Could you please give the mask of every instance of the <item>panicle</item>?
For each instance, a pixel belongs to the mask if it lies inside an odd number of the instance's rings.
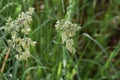
[[[55,27],[57,31],[61,36],[62,40],[62,43],[66,45],[66,47],[70,52],[71,53],[75,53],[76,50],[74,49],[73,44],[74,46],[73,38],[78,30],[80,30],[81,27],[76,24],[74,24],[71,22],[67,20],[61,19],[63,20],[58,20],[56,23]]]
[[[28,36],[28,34],[29,34],[31,30],[30,28],[30,24],[32,20],[32,13],[34,12],[34,8],[30,8],[27,12],[21,12],[16,19],[17,20],[14,20],[10,17],[7,19],[5,27],[4,26],[5,31],[10,33],[11,37],[11,38],[7,40],[10,48],[14,49],[18,54],[15,55],[16,59],[21,60],[19,61],[23,60],[27,60],[30,56],[30,46],[35,46],[36,42],[32,41]]]

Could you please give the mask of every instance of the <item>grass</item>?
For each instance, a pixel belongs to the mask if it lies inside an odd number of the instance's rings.
[[[19,13],[23,11],[27,11],[30,7],[34,7],[35,11],[33,15],[33,20],[31,26],[32,31],[29,35],[32,40],[37,42],[36,47],[31,47],[31,57],[27,62],[25,61],[20,61],[16,60],[14,51],[11,50],[12,53],[10,53],[5,63],[6,63],[4,70],[0,72],[0,80],[119,80],[120,78],[120,70],[119,66],[120,62],[119,56],[120,50],[120,34],[119,36],[120,29],[119,31],[120,25],[119,27],[120,21],[120,4],[119,0],[4,0],[0,0],[0,26],[6,25],[5,24],[6,19],[10,16],[14,19],[16,18]],[[64,19],[69,20],[80,25],[81,25],[82,29],[78,31],[76,37],[74,37],[75,43],[75,47],[77,51],[76,54],[72,54],[66,49],[64,45],[61,44],[61,39],[57,33],[54,26],[57,20]],[[6,52],[2,50],[7,47],[5,40],[9,38],[7,37],[8,33],[3,33],[5,32],[0,30],[0,70],[5,60]],[[73,1],[72,3],[69,1]]]

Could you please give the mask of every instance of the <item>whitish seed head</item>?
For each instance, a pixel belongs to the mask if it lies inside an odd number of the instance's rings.
[[[29,24],[32,20],[32,13],[34,12],[34,8],[30,8],[27,12],[21,12],[18,16],[16,20],[12,20],[12,19],[11,17],[7,19],[7,21],[4,29],[5,29],[6,32],[10,32],[11,38],[8,40],[7,40],[10,47],[14,49],[19,54],[15,55],[16,59],[21,60],[27,60],[30,56],[30,46],[35,46],[36,42],[32,41],[28,36],[28,34],[29,34],[31,30],[30,28],[30,24]],[[22,38],[21,36],[22,33]]]
[[[73,42],[73,38],[78,30],[80,30],[81,27],[76,24],[74,24],[71,22],[67,20],[61,19],[63,20],[59,20],[57,21],[55,26],[56,30],[60,35],[62,39],[62,43],[64,44],[65,42],[66,47],[70,52],[71,53],[75,53],[76,50],[74,49],[73,44],[74,46]]]

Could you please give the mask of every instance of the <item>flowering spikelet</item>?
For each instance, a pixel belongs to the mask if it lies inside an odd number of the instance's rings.
[[[76,32],[79,30],[80,30],[81,27],[76,24],[74,24],[69,21],[62,19],[63,20],[59,20],[57,21],[55,26],[57,31],[61,36],[62,40],[62,43],[66,45],[66,47],[70,52],[71,53],[75,53],[76,50],[75,50],[73,46],[74,42],[73,41],[73,37],[74,37]]]
[[[32,9],[31,7],[27,12],[23,12],[19,14],[16,20],[12,20],[11,16],[10,19],[9,17],[4,28],[6,32],[10,32],[11,38],[7,40],[9,45],[12,49],[16,50],[17,53],[19,53],[14,56],[19,60],[27,60],[30,56],[30,46],[33,46],[37,43],[33,41],[28,37],[28,33],[29,34],[31,30],[29,25],[32,20],[32,17],[31,16],[34,11],[33,7]]]

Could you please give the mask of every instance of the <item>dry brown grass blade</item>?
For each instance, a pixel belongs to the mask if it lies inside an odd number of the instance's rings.
[[[4,59],[1,70],[2,74],[4,71],[4,67],[5,69],[6,62],[9,56],[10,52],[10,48],[8,48],[7,52],[4,58]]]

